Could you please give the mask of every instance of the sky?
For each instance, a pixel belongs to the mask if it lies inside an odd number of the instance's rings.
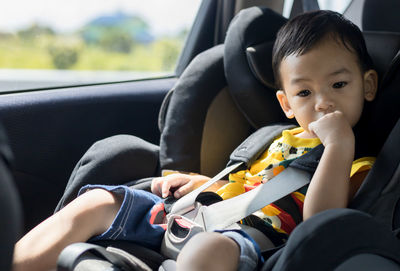
[[[156,35],[163,33],[175,32],[180,30],[185,27],[190,27],[201,0],[9,0],[0,8],[0,31],[12,31],[29,26],[36,22],[42,24],[51,26],[54,30],[68,32],[76,30],[91,20],[101,15],[108,15],[118,11],[122,11],[131,14],[140,15],[150,23],[152,33]]]
[[[148,21],[152,27],[152,31],[154,35],[173,33],[182,29],[190,27],[201,0],[7,0],[3,4],[0,10],[0,31],[12,31],[27,27],[36,22],[50,26],[57,31],[74,31],[89,21],[101,15],[108,15],[118,11],[123,11],[132,14],[140,15]],[[321,8],[332,8],[342,12],[351,0],[318,0]],[[284,15],[288,16],[293,0],[285,0],[285,4]]]

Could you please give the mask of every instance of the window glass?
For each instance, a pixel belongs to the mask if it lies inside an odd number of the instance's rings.
[[[16,90],[126,80],[172,75],[181,51],[200,4],[201,0],[86,0],[12,0],[5,3],[0,10],[0,91]]]
[[[328,10],[332,10],[337,12],[342,13],[344,12],[351,2],[353,0],[334,0],[336,1],[328,0],[318,0],[319,5],[320,9]]]
[[[344,13],[344,12],[352,1],[353,0],[318,0],[318,3],[321,10],[331,10],[336,11],[340,13]],[[289,18],[290,14],[293,4],[294,0],[285,0],[284,5],[283,11],[283,15],[287,18]]]

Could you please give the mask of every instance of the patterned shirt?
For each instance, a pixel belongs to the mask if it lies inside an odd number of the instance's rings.
[[[253,163],[249,169],[236,172],[229,175],[229,183],[220,188],[217,192],[224,200],[237,196],[250,190],[261,184],[266,182],[284,170],[291,162],[322,143],[318,138],[300,138],[295,136],[304,131],[301,127],[289,130],[285,130],[279,138],[275,139],[268,149]],[[299,221],[293,217],[302,217],[303,206],[305,195],[307,190],[307,186],[289,195],[296,208],[296,216],[293,212],[293,208],[289,211],[280,206],[278,202],[268,205],[253,214],[261,219],[274,229],[274,231],[287,237]],[[366,157],[354,161],[352,166],[351,177],[357,172],[362,172],[371,168],[375,159],[372,157]]]

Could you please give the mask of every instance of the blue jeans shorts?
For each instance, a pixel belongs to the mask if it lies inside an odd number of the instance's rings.
[[[109,228],[102,234],[91,238],[90,241],[103,240],[122,240],[131,241],[139,245],[142,245],[154,250],[159,251],[165,231],[162,225],[154,224],[150,223],[151,217],[151,212],[154,206],[163,201],[161,198],[147,191],[131,189],[126,186],[86,185],[80,189],[78,194],[82,194],[88,190],[99,188],[106,190],[115,194],[123,195],[124,197],[122,204],[114,220]]]
[[[124,197],[122,204],[114,220],[109,228],[103,233],[97,236],[92,237],[89,241],[104,240],[123,240],[130,241],[157,251],[159,251],[164,234],[166,224],[154,224],[154,216],[160,214],[154,210],[163,203],[163,199],[147,191],[132,189],[126,186],[121,185],[117,186],[97,185],[86,185],[80,189],[78,195],[96,188],[100,188]],[[239,230],[229,230],[225,231],[217,231],[234,240],[240,248],[239,271],[245,271],[255,270],[263,261],[258,245],[252,238],[243,231]]]

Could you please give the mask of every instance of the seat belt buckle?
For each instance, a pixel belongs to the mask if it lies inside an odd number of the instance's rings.
[[[206,231],[202,223],[197,223],[196,217],[202,215],[197,212],[202,208],[201,204],[196,203],[194,208],[188,212],[184,214],[168,214],[167,219],[167,228],[162,241],[161,249],[161,253],[165,256],[169,258],[176,259],[180,251],[190,238],[191,238],[198,233]],[[200,222],[203,220],[199,220]]]

